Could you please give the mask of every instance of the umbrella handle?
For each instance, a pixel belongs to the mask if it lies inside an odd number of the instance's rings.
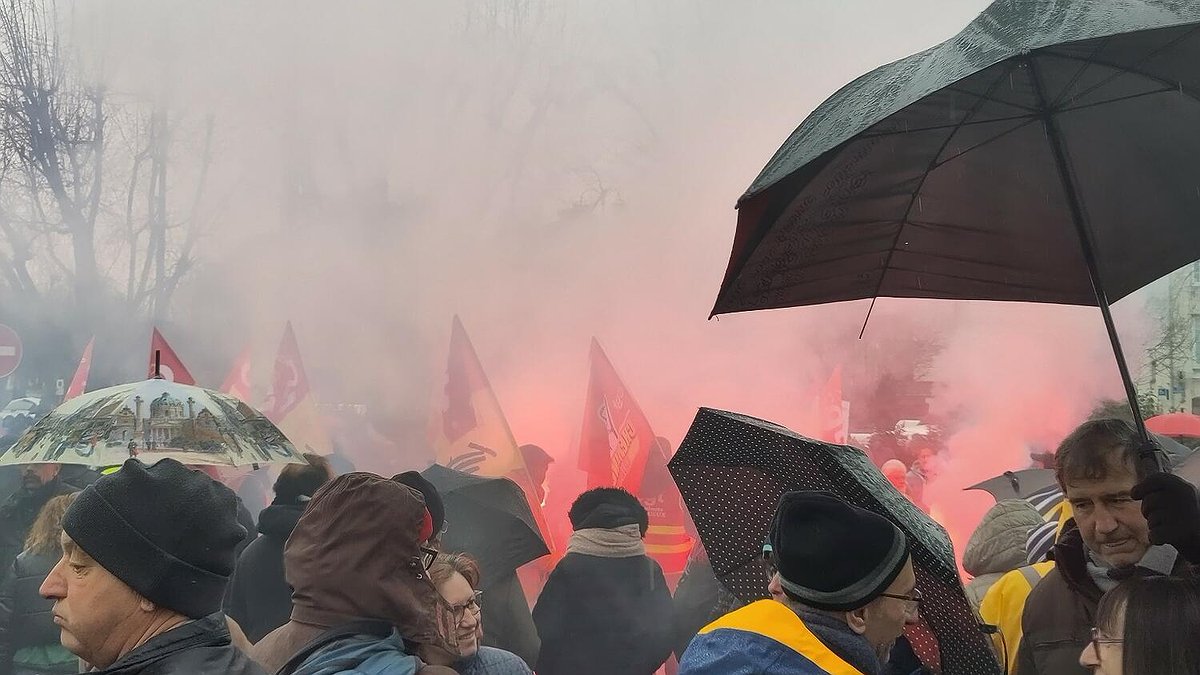
[[[1151,475],[1168,471],[1167,463],[1164,458],[1165,453],[1153,437],[1144,439],[1139,449],[1135,468],[1140,481]]]

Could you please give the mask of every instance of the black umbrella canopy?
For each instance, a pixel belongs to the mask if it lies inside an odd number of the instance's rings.
[[[965,488],[967,490],[982,490],[991,494],[997,502],[1009,499],[1027,499],[1040,491],[1057,484],[1053,471],[1048,469],[1027,469],[1018,471],[1007,471],[1000,475]]]
[[[922,595],[921,615],[938,638],[944,675],[999,675],[1000,668],[964,594],[949,537],[942,528],[894,489],[860,449],[837,446],[806,438],[783,427],[759,419],[701,407],[679,450],[668,464],[706,548],[716,576],[744,602],[765,597],[767,580],[760,553],[780,496],[788,490],[822,490],[889,518],[906,533]]]
[[[887,296],[1025,301],[1087,305],[1116,300],[1200,256],[1200,98],[1200,3],[1189,0],[999,0],[949,41],[861,76],[821,104],[786,141],[740,201],[736,239],[714,314]],[[1099,275],[1099,289],[1090,281],[1088,246]]]
[[[507,478],[487,478],[471,475],[434,464],[420,474],[441,493],[446,512],[446,531],[442,539],[442,550],[449,552],[466,552],[479,562],[484,577],[482,586],[486,589],[491,580],[506,575],[526,563],[548,554],[549,550],[541,535],[524,493],[517,484]]]

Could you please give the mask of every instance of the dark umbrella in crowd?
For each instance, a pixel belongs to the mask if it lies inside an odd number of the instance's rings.
[[[745,602],[766,597],[766,581],[761,552],[777,502],[784,492],[792,490],[822,490],[887,517],[907,535],[922,596],[921,616],[938,638],[942,671],[945,675],[1000,675],[988,638],[981,632],[961,586],[950,539],[944,530],[892,487],[861,450],[808,439],[778,425],[734,413],[701,408],[681,446],[668,465],[705,545],[716,577]]]
[[[1200,257],[1200,6],[1195,0],[997,0],[955,37],[933,48],[881,67],[849,83],[819,106],[780,148],[738,203],[738,224],[731,255],[713,314],[884,297],[1004,300],[1099,306],[1131,405],[1137,413],[1136,394],[1111,316],[1109,303]],[[1145,442],[1143,469],[1157,461],[1139,413],[1136,424]]]
[[[531,561],[548,554],[549,550],[539,531],[524,493],[517,484],[507,478],[487,478],[471,475],[434,464],[420,474],[438,489],[444,503],[446,515],[446,531],[442,538],[443,550],[466,552],[476,559],[487,576],[498,576],[510,572]]]
[[[1007,471],[1000,475],[965,488],[969,490],[983,490],[993,495],[998,502],[1008,499],[1025,499],[1043,489],[1055,485],[1056,481],[1053,471],[1048,469],[1026,469],[1017,471]]]

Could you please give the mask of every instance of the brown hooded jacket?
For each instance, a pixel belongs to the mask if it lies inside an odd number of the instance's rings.
[[[293,589],[291,620],[262,639],[249,653],[267,672],[276,672],[294,653],[327,630],[353,621],[382,620],[392,624],[406,640],[425,648],[456,653],[453,641],[443,637],[454,635],[450,610],[429,579],[424,568],[418,538],[425,509],[420,493],[402,484],[368,473],[350,473],[339,477],[322,487],[315,495],[288,540],[284,552],[286,580]],[[422,674],[452,671],[427,667]]]

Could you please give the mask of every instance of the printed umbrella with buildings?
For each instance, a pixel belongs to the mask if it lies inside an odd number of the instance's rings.
[[[287,438],[263,415],[243,402],[219,392],[157,379],[99,390],[65,402],[32,427],[10,448],[0,448],[0,465],[45,462],[56,462],[103,466],[119,464],[129,457],[141,457],[149,462],[169,456],[188,464],[225,465],[229,466],[274,463],[303,463],[302,459]]]

